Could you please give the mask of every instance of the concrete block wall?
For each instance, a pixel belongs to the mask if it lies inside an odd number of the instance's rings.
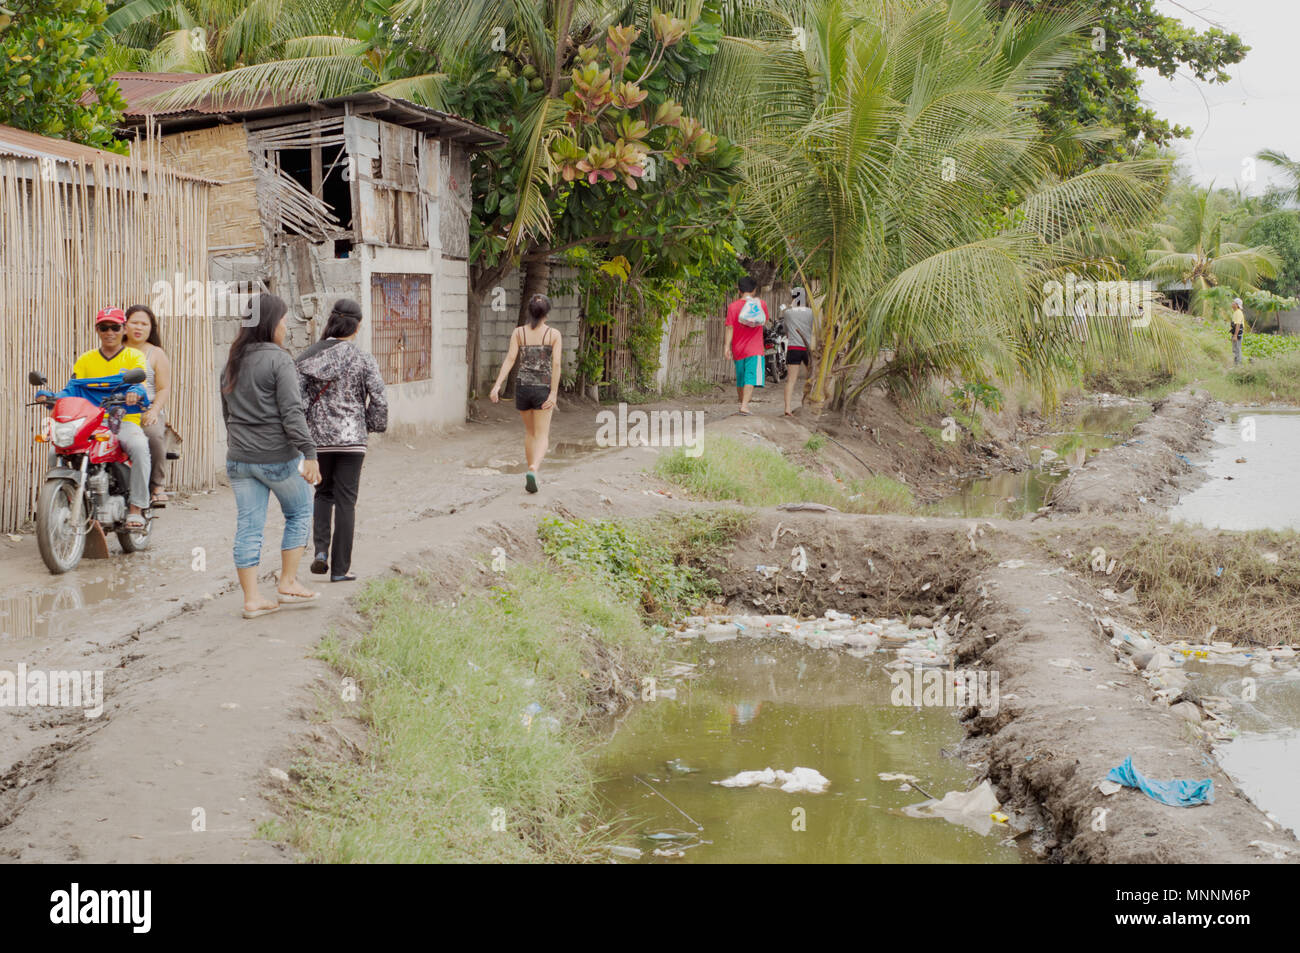
[[[494,298],[500,306],[500,297],[489,292],[482,303],[481,314],[479,360],[480,378],[489,386],[496,377],[507,354],[510,336],[517,325],[520,303],[521,271],[515,270],[508,274],[500,285],[505,291],[502,310],[493,310]],[[576,364],[580,330],[580,303],[578,294],[551,295],[552,305],[548,324],[558,330],[563,337],[563,366],[566,373],[571,372]],[[571,282],[576,275],[576,269],[554,266],[551,271],[551,282]]]
[[[441,276],[436,290],[440,325],[435,334],[435,349],[433,355],[434,379],[437,385],[436,405],[438,416],[437,425],[450,426],[463,423],[465,415],[468,374],[466,351],[468,332],[468,266],[464,260],[443,258],[441,262]]]

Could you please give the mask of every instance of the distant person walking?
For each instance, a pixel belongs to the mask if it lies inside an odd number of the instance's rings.
[[[744,276],[738,282],[740,297],[729,305],[726,316],[725,344],[733,357],[740,414],[750,415],[749,404],[755,387],[764,387],[764,343],[763,330],[769,317],[765,303],[756,296],[757,284],[750,276]]]
[[[490,394],[491,402],[499,402],[501,388],[518,358],[519,366],[515,389],[515,402],[525,426],[525,446],[527,469],[524,486],[530,494],[538,491],[537,475],[548,447],[550,423],[562,374],[562,346],[560,333],[546,324],[551,304],[547,295],[535,294],[528,303],[528,324],[515,329],[510,338],[509,350]]]
[[[1232,310],[1230,320],[1230,333],[1233,344],[1234,366],[1242,363],[1242,342],[1244,337],[1245,325],[1244,313],[1242,307],[1242,299],[1236,297],[1232,303]]]
[[[171,390],[171,363],[161,344],[160,333],[156,317],[149,307],[137,303],[126,310],[126,336],[128,345],[143,353],[146,361],[146,380],[144,386],[151,405],[141,414],[141,425],[149,444],[151,466],[150,479],[151,507],[164,508],[168,499],[165,492],[166,474],[166,406]]]
[[[782,313],[788,337],[787,356],[788,375],[784,388],[784,416],[793,416],[792,403],[801,367],[807,368],[811,372],[811,356],[814,336],[814,314],[808,303],[806,291],[801,287],[796,287],[791,290],[793,306],[784,309]]]
[[[330,573],[331,582],[355,581],[356,576],[350,572],[356,505],[369,433],[386,431],[388,411],[382,374],[373,355],[354,346],[362,319],[361,306],[353,300],[341,299],[334,303],[320,339],[296,358],[307,423],[318,454],[321,479],[315,490],[314,515],[314,559],[310,568],[314,574]]]
[[[221,377],[222,409],[228,436],[227,472],[238,508],[233,557],[244,596],[244,618],[254,618],[278,610],[281,606],[308,603],[318,598],[320,594],[304,587],[296,578],[301,555],[311,532],[312,496],[309,484],[321,481],[316,452],[304,415],[298,377],[292,358],[284,348],[286,304],[276,295],[263,294],[252,297]],[[269,494],[274,493],[286,518],[281,545],[281,565],[276,602],[261,597],[257,580]]]

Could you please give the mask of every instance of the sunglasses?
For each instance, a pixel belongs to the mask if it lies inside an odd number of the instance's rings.
[[[123,330],[123,325],[112,323],[101,323],[96,325],[96,330],[100,332],[117,331]]]

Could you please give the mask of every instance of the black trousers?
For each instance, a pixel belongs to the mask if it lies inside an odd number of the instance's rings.
[[[349,571],[353,544],[355,517],[355,506],[358,497],[360,477],[365,454],[357,453],[324,451],[317,454],[322,481],[316,486],[314,504],[314,553],[329,553],[330,575],[341,576]],[[333,517],[332,548],[331,543],[331,517]]]

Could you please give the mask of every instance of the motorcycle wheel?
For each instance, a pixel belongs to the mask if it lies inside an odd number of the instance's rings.
[[[124,553],[140,552],[149,548],[151,542],[152,520],[147,519],[144,530],[137,532],[131,532],[124,530],[119,530],[116,534],[120,545]]]
[[[66,480],[49,480],[42,486],[37,505],[37,542],[42,559],[52,574],[61,574],[74,568],[80,561],[85,549],[85,536],[84,527],[72,526],[72,509],[76,493],[75,485]]]
[[[767,374],[769,379],[776,383],[783,383],[786,379],[788,371],[787,361],[784,354],[778,351],[767,357]]]

